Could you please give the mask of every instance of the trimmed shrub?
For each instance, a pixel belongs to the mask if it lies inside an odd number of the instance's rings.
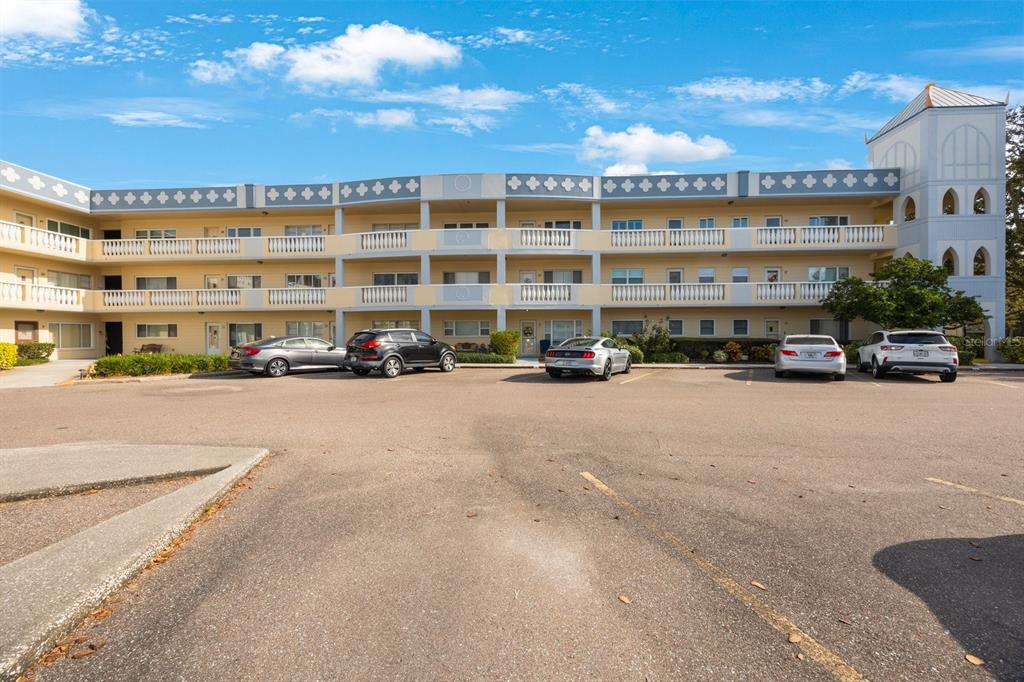
[[[1020,363],[1024,364],[1024,337],[1007,337],[1000,340],[997,344],[996,348],[1006,362],[1016,363]]]
[[[506,364],[514,364],[517,357],[513,354],[485,353],[461,352],[456,352],[457,362],[464,364],[479,364],[483,363]]]
[[[774,362],[775,347],[771,345],[759,345],[751,347],[749,356],[751,361],[756,362]]]
[[[0,343],[0,370],[8,369],[14,366],[18,358],[18,350],[16,344],[12,343]]]
[[[724,350],[727,343],[732,342],[738,344],[742,353],[752,357],[751,349],[755,346],[762,345],[772,346],[777,343],[777,339],[744,337],[730,338],[700,337],[681,337],[673,340],[673,350],[683,353],[692,358],[698,358],[705,359],[713,354],[717,350]]]
[[[166,353],[103,356],[95,364],[95,374],[102,376],[135,376],[184,373],[200,373],[229,370],[229,365],[227,355],[182,355]]]
[[[661,324],[654,323],[645,325],[642,331],[631,336],[629,342],[634,345],[642,351],[645,357],[657,354],[669,353],[673,351],[673,343],[667,329]]]
[[[517,355],[520,341],[520,332],[517,330],[506,330],[502,331],[495,331],[490,334],[490,347],[494,354],[501,355],[510,355],[514,357]]]
[[[616,339],[616,341],[621,348],[628,351],[631,357],[631,361],[635,364],[644,362],[645,354],[643,350],[627,341],[624,341],[620,339]]]
[[[55,348],[55,344],[51,343],[31,342],[17,343],[17,353],[19,358],[34,359],[49,359]]]
[[[973,350],[958,350],[959,367],[968,366],[972,365],[976,355]]]
[[[681,364],[688,363],[689,359],[685,354],[677,352],[669,352],[667,353],[654,353],[650,355],[648,361],[652,363],[662,363]]]
[[[723,350],[728,357],[730,362],[736,362],[740,361],[743,351],[742,347],[735,341],[728,341],[725,345]]]
[[[846,358],[848,367],[856,368],[859,361],[859,343],[849,343],[843,346],[844,354]]]
[[[48,363],[50,361],[46,358],[30,358],[18,357],[14,365],[19,367],[24,366],[30,366]]]
[[[720,364],[728,362],[729,357],[725,350],[715,350],[711,356],[714,362]]]

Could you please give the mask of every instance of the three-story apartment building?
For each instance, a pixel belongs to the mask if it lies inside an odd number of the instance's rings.
[[[661,322],[674,336],[775,337],[794,332],[822,332],[855,339],[870,331],[866,322],[838,323],[819,304],[838,278],[869,275],[884,260],[907,253],[948,265],[954,286],[977,296],[990,315],[989,336],[1001,336],[1004,326],[1004,103],[930,85],[867,142],[870,168],[618,176],[512,173],[404,176],[322,183],[121,189],[92,189],[8,162],[0,162],[0,341],[42,340],[57,343],[59,358],[127,352],[152,344],[173,352],[223,353],[236,344],[272,335],[305,334],[339,340],[365,327],[417,326],[452,344],[485,344],[491,331],[513,328],[522,332],[521,355],[530,356],[571,335],[607,331],[626,336],[650,322]]]

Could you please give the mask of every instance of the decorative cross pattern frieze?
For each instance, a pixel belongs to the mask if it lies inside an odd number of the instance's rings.
[[[527,180],[526,185],[530,191],[535,191],[540,186],[540,182],[533,175]]]
[[[771,188],[775,186],[776,182],[772,176],[767,175],[761,179],[761,185],[767,190],[771,190]]]
[[[38,175],[34,175],[28,179],[28,183],[37,191],[41,190],[46,184]]]
[[[229,202],[233,202],[237,194],[231,188],[227,188],[223,193],[224,199]]]
[[[11,166],[6,166],[0,173],[8,182],[13,183],[21,179],[21,175]]]
[[[638,187],[645,193],[649,192],[650,189],[654,186],[648,178],[644,178],[639,184]]]
[[[807,174],[802,182],[807,189],[812,189],[817,182],[815,178],[811,174]]]
[[[126,204],[130,206],[133,205],[136,200],[136,195],[130,191],[126,193],[124,199]]]
[[[818,171],[804,172],[802,176],[791,173],[761,173],[759,178],[760,194],[819,194],[860,192],[867,193],[888,193],[899,185],[899,174],[897,169],[880,169],[876,172],[870,170]]]
[[[893,187],[897,183],[899,178],[891,171],[885,176],[884,181],[889,187]]]
[[[716,191],[720,191],[726,184],[724,180],[717,175],[711,183],[711,185]]]
[[[791,175],[787,174],[781,183],[788,189],[790,189],[796,184],[796,180]]]
[[[507,186],[514,191],[519,190],[517,189],[524,184],[519,180],[518,176],[511,176],[507,182]]]

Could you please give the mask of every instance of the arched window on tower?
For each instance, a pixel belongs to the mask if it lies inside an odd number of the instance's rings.
[[[976,276],[986,276],[990,274],[989,261],[989,256],[987,251],[984,247],[980,247],[975,253],[973,261],[973,274]]]
[[[943,255],[942,260],[942,265],[946,270],[949,276],[955,276],[959,274],[958,271],[957,255],[954,249],[948,248]]]
[[[909,222],[916,219],[916,205],[912,197],[907,197],[903,206],[903,218],[904,222]]]
[[[979,188],[974,196],[973,205],[973,210],[974,214],[988,214],[988,196],[986,190],[983,188]]]
[[[942,215],[956,215],[958,212],[958,198],[956,192],[951,188],[944,193],[942,201]]]

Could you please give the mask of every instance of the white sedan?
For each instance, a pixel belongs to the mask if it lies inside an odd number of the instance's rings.
[[[775,356],[775,377],[783,377],[792,372],[828,374],[836,381],[845,381],[847,363],[844,351],[833,337],[821,335],[789,335],[778,345]]]

